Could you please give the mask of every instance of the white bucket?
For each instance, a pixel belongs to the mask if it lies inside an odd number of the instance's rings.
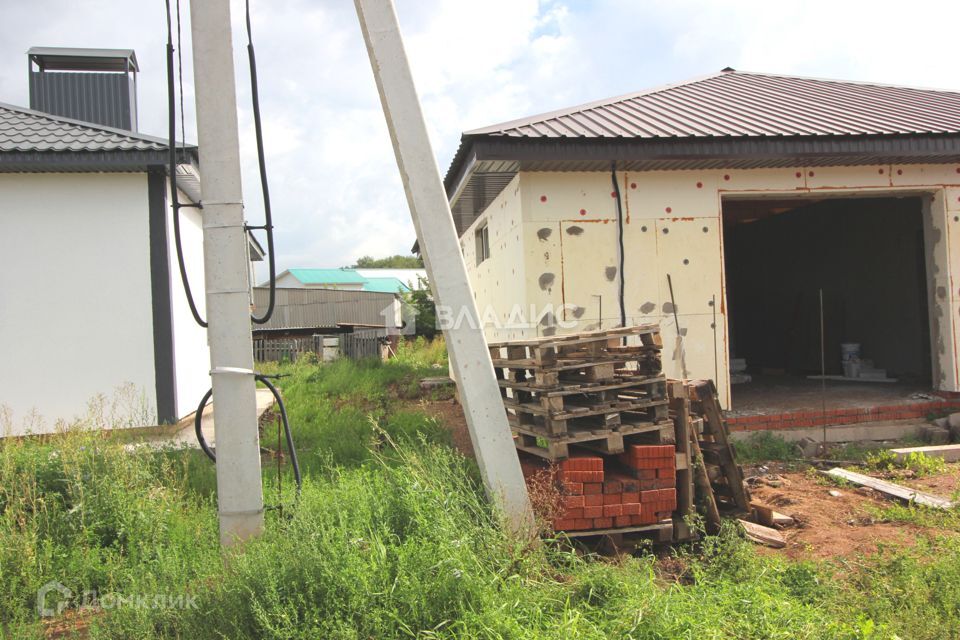
[[[841,343],[841,362],[845,363],[849,361],[860,361],[861,343]]]

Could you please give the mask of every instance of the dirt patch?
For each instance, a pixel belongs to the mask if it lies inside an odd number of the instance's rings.
[[[909,486],[913,488],[947,498],[956,499],[959,491],[960,493],[960,464],[948,464],[947,469],[944,473],[918,478],[914,478],[894,479],[893,481]]]
[[[451,434],[454,447],[464,455],[471,458],[475,456],[462,406],[454,399],[437,401],[422,400],[414,405],[416,409],[440,420]]]
[[[836,486],[821,483],[817,478],[805,472],[789,472],[763,477],[750,488],[752,497],[795,519],[797,526],[783,530],[788,546],[778,551],[763,549],[764,553],[785,554],[794,559],[817,559],[843,557],[875,552],[879,545],[912,544],[920,536],[942,534],[943,530],[923,527],[911,524],[878,522],[871,516],[870,506],[878,510],[890,505],[890,501],[870,489]],[[936,486],[942,477],[952,477],[955,484],[958,470],[952,470],[945,474],[927,479]]]

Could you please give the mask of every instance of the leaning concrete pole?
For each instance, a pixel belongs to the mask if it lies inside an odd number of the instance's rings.
[[[452,311],[450,317],[463,319],[461,323],[443,327],[451,363],[462,401],[473,446],[488,494],[502,509],[510,527],[517,532],[525,531],[531,522],[531,507],[489,353],[485,342],[448,203],[428,135],[403,43],[392,0],[354,0],[415,228],[436,303]]]
[[[230,0],[203,0],[190,3],[191,13],[198,136],[202,171],[203,233],[207,317],[214,405],[217,486],[221,545],[229,546],[263,532],[264,518],[250,318],[249,273],[243,213],[233,52],[231,38]]]

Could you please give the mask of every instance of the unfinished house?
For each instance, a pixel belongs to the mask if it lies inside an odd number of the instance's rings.
[[[491,341],[651,322],[663,326],[665,372],[672,377],[716,379],[723,405],[741,426],[805,426],[822,423],[826,403],[831,424],[922,416],[943,400],[932,392],[958,392],[958,322],[960,318],[960,147],[960,93],[723,70],[710,76],[466,132],[445,181],[477,303]],[[825,395],[817,378],[823,367],[828,378]]]

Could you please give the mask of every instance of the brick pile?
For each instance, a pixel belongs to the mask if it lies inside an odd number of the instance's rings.
[[[618,456],[605,456],[577,453],[553,466],[553,481],[560,491],[561,504],[554,515],[553,526],[556,531],[579,531],[621,528],[651,525],[670,518],[677,505],[675,470],[675,449],[673,445],[628,445],[625,453]],[[521,465],[529,484],[535,475],[544,473],[548,468],[543,461],[524,460]]]

